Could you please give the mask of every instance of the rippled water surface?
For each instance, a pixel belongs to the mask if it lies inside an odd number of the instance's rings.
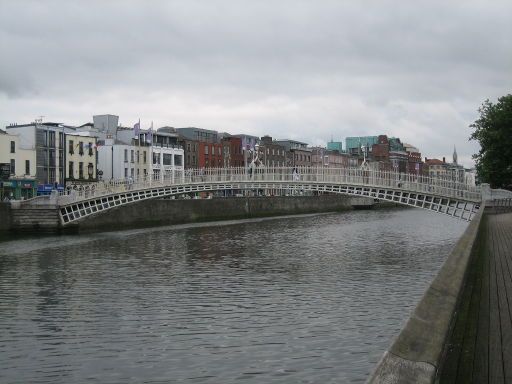
[[[301,216],[168,227],[79,236],[47,237],[0,242],[0,383],[76,383],[81,382],[122,383],[271,383],[318,383],[363,382],[404,322],[466,226],[463,221],[415,209],[395,209]]]

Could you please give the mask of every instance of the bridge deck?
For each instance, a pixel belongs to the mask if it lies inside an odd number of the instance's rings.
[[[512,213],[502,213],[500,214],[489,214],[484,217],[479,236],[477,251],[472,263],[450,341],[447,347],[447,354],[438,379],[439,383],[512,383]]]

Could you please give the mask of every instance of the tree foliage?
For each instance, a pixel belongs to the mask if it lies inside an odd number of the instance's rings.
[[[491,188],[503,188],[512,189],[512,95],[508,94],[499,98],[495,105],[486,99],[479,109],[480,118],[469,126],[475,130],[470,136],[470,140],[477,140],[480,144],[480,152],[472,156],[475,159],[477,171],[480,181],[491,184]]]

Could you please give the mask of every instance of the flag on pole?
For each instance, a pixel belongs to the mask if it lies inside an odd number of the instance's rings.
[[[140,118],[139,120],[134,126],[134,135],[137,139],[139,137],[140,131]]]

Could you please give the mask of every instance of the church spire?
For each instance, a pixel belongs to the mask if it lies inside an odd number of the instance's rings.
[[[453,159],[453,163],[455,164],[459,164],[457,162],[458,158],[455,145],[454,146]]]

